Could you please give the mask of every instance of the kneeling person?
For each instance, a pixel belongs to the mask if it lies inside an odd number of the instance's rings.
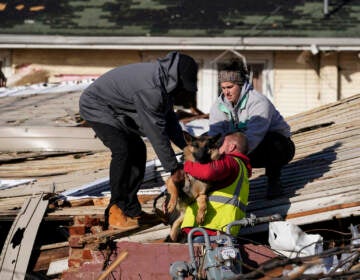
[[[216,235],[220,232],[225,232],[227,225],[233,221],[241,219],[245,217],[245,209],[248,203],[249,187],[249,183],[248,179],[251,175],[251,167],[249,158],[245,155],[248,148],[247,139],[244,133],[236,132],[225,136],[223,143],[219,150],[222,155],[220,159],[204,164],[193,162],[185,162],[184,167],[185,172],[198,179],[211,182],[213,191],[208,194],[207,211],[204,223],[199,226],[196,222],[197,204],[196,202],[187,207],[185,213],[184,220],[181,226],[183,232],[189,233],[192,228],[197,227],[203,227],[209,235]],[[231,233],[234,237],[238,234],[240,227],[235,226],[231,228]],[[195,232],[194,236],[202,234],[199,232]]]

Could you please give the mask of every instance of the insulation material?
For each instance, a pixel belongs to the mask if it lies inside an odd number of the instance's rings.
[[[34,179],[20,179],[16,180],[6,179],[0,179],[0,190],[5,189],[11,188],[14,187],[25,184],[27,184],[37,181]]]
[[[302,257],[309,256],[317,254],[322,251],[322,244],[323,238],[318,234],[306,234],[297,226],[285,221],[277,221],[269,223],[269,243],[272,249],[277,251],[286,256],[290,258],[298,257]]]

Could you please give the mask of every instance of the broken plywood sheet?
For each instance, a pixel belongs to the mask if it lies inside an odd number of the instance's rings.
[[[35,127],[27,126],[29,127],[0,127],[0,151],[5,152],[15,152],[56,151],[78,152],[93,151],[103,151],[107,149],[100,140],[96,137],[94,132],[91,128],[81,127],[41,127],[37,126]]]
[[[26,96],[16,96],[0,97],[0,126],[16,126],[20,125],[27,126],[75,126],[79,125],[79,119],[78,115],[79,109],[79,98],[81,94],[81,90],[76,92],[63,92],[47,94],[34,94]]]
[[[0,279],[25,279],[27,269],[32,250],[40,223],[42,220],[48,205],[48,201],[44,199],[44,195],[39,195],[30,198],[26,201],[14,222],[10,230],[4,245],[0,258]]]

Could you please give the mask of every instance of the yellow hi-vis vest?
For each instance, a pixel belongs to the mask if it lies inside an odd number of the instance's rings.
[[[210,193],[208,196],[207,209],[205,220],[201,227],[210,229],[212,230],[225,232],[227,225],[235,220],[241,219],[245,217],[245,211],[248,203],[249,189],[248,173],[244,163],[240,159],[236,158],[240,168],[239,173],[236,179],[232,184],[228,186]],[[186,208],[183,222],[180,228],[193,227],[199,227],[195,220],[198,207],[196,201]],[[236,236],[240,230],[240,226],[233,226],[231,229],[231,235]]]

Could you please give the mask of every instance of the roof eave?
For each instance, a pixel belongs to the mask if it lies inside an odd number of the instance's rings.
[[[0,35],[0,36],[0,49],[28,48],[37,49],[107,49],[130,50],[175,50],[179,49],[194,50],[223,50],[227,49],[244,50],[309,50],[315,46],[318,50],[325,51],[360,51],[360,38],[336,38],[282,37],[148,37],[144,36],[136,37],[114,37],[92,36],[70,36],[48,35]]]

